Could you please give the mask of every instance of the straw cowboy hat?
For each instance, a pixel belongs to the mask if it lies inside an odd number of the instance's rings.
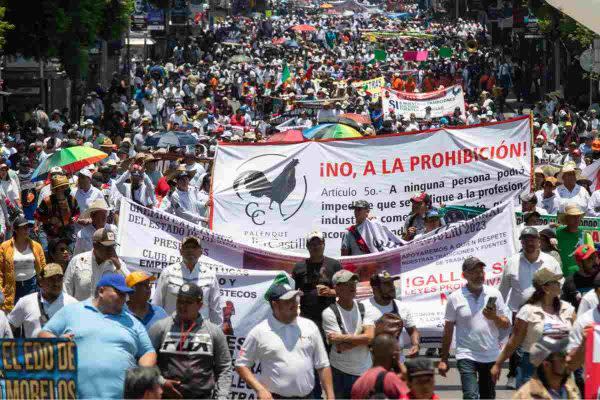
[[[87,219],[91,218],[91,214],[94,212],[99,211],[110,211],[109,207],[104,199],[98,198],[91,203],[88,209],[87,209],[81,214],[81,218],[83,219]]]
[[[585,213],[578,205],[573,203],[570,203],[565,206],[565,208],[564,212],[560,213],[558,218],[559,222],[559,223],[564,224],[566,223],[566,217],[569,216],[583,216]]]

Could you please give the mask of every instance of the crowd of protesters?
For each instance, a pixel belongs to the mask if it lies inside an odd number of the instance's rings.
[[[234,371],[260,399],[297,398],[439,398],[435,392],[436,370],[444,378],[452,365],[458,369],[464,399],[493,398],[505,361],[510,360],[506,386],[515,389],[514,398],[581,398],[587,326],[600,322],[600,264],[595,246],[583,242],[582,217],[600,217],[600,193],[582,171],[600,156],[599,120],[595,110],[580,109],[556,95],[541,94],[544,65],[530,65],[514,56],[512,49],[494,47],[485,25],[469,20],[452,21],[432,9],[414,4],[402,9],[409,19],[358,12],[338,14],[300,10],[274,19],[230,17],[169,49],[168,60],[132,60],[124,74],[115,74],[109,88],[98,87],[85,98],[80,117],[72,120],[66,111],[47,112],[40,106],[21,115],[9,115],[0,131],[0,289],[2,293],[1,337],[65,337],[77,342],[79,398],[228,398]],[[147,208],[158,208],[206,228],[210,210],[211,160],[219,141],[263,142],[286,126],[307,128],[346,114],[355,114],[352,126],[366,136],[495,122],[522,111],[530,103],[534,121],[535,188],[519,197],[524,222],[516,233],[523,250],[510,255],[498,289],[485,284],[485,264],[477,257],[466,258],[461,266],[466,285],[447,296],[438,366],[421,347],[421,333],[412,312],[396,297],[396,277],[382,270],[368,277],[373,297],[357,300],[358,275],[342,268],[338,260],[324,256],[325,240],[321,231],[311,231],[306,238],[308,257],[290,272],[295,285],[275,283],[266,294],[272,313],[252,327],[235,359],[229,349],[218,278],[204,267],[202,240],[188,236],[180,242],[181,261],[168,266],[158,277],[129,269],[117,254],[119,210],[123,197]],[[398,115],[383,109],[380,96],[352,83],[382,77],[387,88],[409,92],[428,92],[460,84],[466,96],[465,110],[439,118]],[[414,194],[402,241],[417,240],[445,223],[428,193]],[[42,180],[32,181],[34,170],[57,153],[80,145],[105,151],[108,157],[72,172],[57,165]],[[352,207],[357,223],[345,233],[339,255],[360,255],[369,251],[355,228],[369,219],[369,202],[357,198]],[[165,131],[177,131],[193,139],[192,145],[157,147],[156,142]],[[426,61],[405,61],[403,52],[428,50]],[[560,215],[558,223],[542,225],[543,215]],[[311,26],[307,31],[289,29],[298,25]]]

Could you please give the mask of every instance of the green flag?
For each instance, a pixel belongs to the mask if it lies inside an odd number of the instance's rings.
[[[280,84],[284,84],[290,77],[291,76],[289,68],[286,62],[284,62],[284,64],[281,79]]]
[[[374,51],[374,59],[377,61],[385,61],[387,57],[387,54],[385,50],[383,49],[377,49],[375,50]]]
[[[449,58],[452,56],[453,52],[454,51],[450,48],[446,47],[441,47],[439,50],[439,56],[442,58]]]

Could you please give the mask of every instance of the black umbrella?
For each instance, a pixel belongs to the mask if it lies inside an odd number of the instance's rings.
[[[144,145],[150,147],[158,148],[179,147],[194,145],[197,143],[197,139],[194,138],[191,134],[183,132],[169,131],[160,132],[146,138]]]

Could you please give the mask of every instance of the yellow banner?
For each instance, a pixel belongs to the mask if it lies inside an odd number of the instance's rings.
[[[385,86],[385,82],[384,77],[380,77],[372,79],[363,81],[353,82],[352,85],[355,89],[360,90],[364,90],[369,92],[375,95],[379,96],[383,87]]]

